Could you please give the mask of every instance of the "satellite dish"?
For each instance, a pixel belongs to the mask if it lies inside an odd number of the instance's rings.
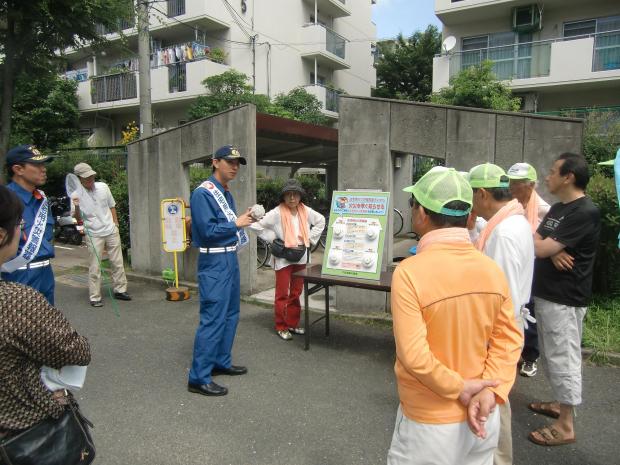
[[[448,53],[452,50],[453,50],[456,45],[457,39],[453,36],[447,36],[442,43],[442,49],[447,53]]]

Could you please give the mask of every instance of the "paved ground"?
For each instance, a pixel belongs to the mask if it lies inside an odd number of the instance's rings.
[[[166,303],[163,286],[131,281],[132,302],[117,302],[121,317],[117,317],[107,295],[102,309],[94,309],[87,305],[86,276],[73,266],[82,263],[85,251],[59,249],[55,267],[57,274],[57,303],[81,333],[88,335],[94,353],[85,388],[79,395],[84,410],[96,426],[94,434],[99,453],[96,463],[108,465],[225,465],[273,464],[310,465],[384,464],[398,402],[393,373],[394,347],[390,328],[334,320],[330,339],[323,338],[321,324],[316,325],[311,350],[304,353],[300,336],[289,342],[281,341],[272,331],[272,316],[270,310],[244,303],[234,353],[235,362],[248,365],[250,372],[247,376],[217,379],[231,389],[228,397],[207,398],[185,391],[197,315],[196,294],[188,302]],[[585,367],[584,406],[578,411],[579,443],[550,450],[531,444],[525,438],[530,430],[545,423],[545,418],[529,413],[524,406],[532,399],[548,398],[549,392],[543,375],[530,379],[519,378],[512,395],[515,460],[516,465],[535,464],[597,465],[620,463],[619,424],[620,419],[619,368]]]

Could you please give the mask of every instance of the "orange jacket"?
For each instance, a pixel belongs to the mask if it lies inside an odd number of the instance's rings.
[[[396,269],[393,277],[391,295],[393,322],[397,358],[395,368],[400,399],[404,415],[418,422],[440,424],[466,421],[466,410],[458,400],[465,379],[478,378],[499,380],[502,384],[493,389],[499,402],[504,402],[515,380],[517,363],[521,352],[523,337],[516,323],[508,285],[503,273],[493,260],[479,252],[469,243],[436,243],[418,255],[403,261]]]

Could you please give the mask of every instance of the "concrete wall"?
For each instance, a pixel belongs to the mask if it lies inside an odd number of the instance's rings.
[[[134,269],[154,275],[160,275],[163,268],[173,267],[173,254],[163,252],[161,241],[160,203],[162,199],[180,197],[189,202],[189,164],[205,160],[219,147],[226,144],[236,145],[248,162],[247,166],[242,166],[236,179],[229,184],[239,212],[254,204],[256,199],[256,113],[254,105],[248,105],[199,120],[136,142],[128,146],[128,175],[131,225],[132,265]],[[249,295],[254,289],[256,260],[255,237],[250,234],[251,245],[239,252],[241,276],[241,292]],[[178,256],[180,278],[196,282],[196,249],[191,248]]]
[[[491,162],[506,168],[517,162],[525,161],[532,164],[543,178],[553,161],[560,153],[568,151],[580,153],[582,145],[583,120],[548,117],[410,102],[360,97],[345,96],[340,99],[341,120],[339,134],[338,189],[369,188],[392,192],[391,205],[401,206],[409,196],[402,192],[402,186],[409,185],[412,178],[404,179],[403,172],[394,172],[393,157],[416,154],[445,160],[446,165],[461,170],[467,170],[480,163]],[[384,311],[387,307],[384,293],[363,292],[346,288],[337,288],[337,305],[344,310],[369,311]],[[386,235],[383,260],[384,266],[392,261],[392,235],[390,218]],[[554,201],[547,194],[541,182],[541,192],[548,202]],[[404,170],[412,170],[403,162]]]

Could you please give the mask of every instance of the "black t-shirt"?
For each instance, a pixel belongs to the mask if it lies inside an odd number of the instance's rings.
[[[566,204],[560,202],[553,205],[541,223],[537,231],[544,239],[549,237],[566,246],[564,250],[574,258],[573,268],[569,271],[560,271],[556,269],[550,258],[536,258],[534,270],[533,295],[555,303],[577,307],[583,307],[587,305],[591,295],[593,270],[600,232],[600,214],[599,210],[589,197],[585,196]]]

